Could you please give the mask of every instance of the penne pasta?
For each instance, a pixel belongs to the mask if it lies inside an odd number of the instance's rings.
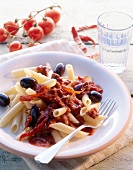
[[[3,116],[7,114],[8,111],[9,113],[9,110],[19,102],[19,96],[20,98],[19,94],[17,94],[14,99],[10,105],[10,106],[6,111],[0,118],[0,120]]]
[[[62,138],[65,138],[68,134],[65,133],[61,131],[59,131],[60,134]]]
[[[75,130],[75,127],[79,127],[81,124],[85,124],[97,126],[99,124],[107,117],[98,115],[98,109],[101,103],[92,103],[96,101],[92,101],[89,99],[88,92],[95,88],[102,92],[100,85],[97,87],[93,80],[90,76],[83,77],[79,75],[75,76],[74,70],[72,64],[66,64],[66,68],[67,76],[63,77],[62,76],[64,73],[64,66],[58,68],[60,73],[58,75],[56,71],[53,72],[49,63],[48,62],[45,66],[41,65],[37,67],[24,68],[12,71],[12,75],[18,78],[18,82],[12,87],[6,90],[5,93],[10,99],[10,105],[8,102],[7,106],[10,106],[2,116],[0,119],[0,127],[4,127],[10,122],[11,124],[10,129],[12,133],[17,133],[20,128],[20,125],[22,125],[22,132],[15,138],[18,140],[25,140],[30,139],[30,143],[34,145],[44,146],[44,142],[45,140],[50,147],[51,143],[58,142],[69,134]],[[83,128],[83,131],[80,131],[75,134],[75,137],[80,139],[89,135]],[[30,77],[30,79],[28,78],[22,83],[26,84],[22,87],[20,84],[20,77]],[[36,81],[34,88],[32,85],[33,83],[31,79],[33,77]],[[51,142],[49,135],[55,139]],[[80,87],[84,87],[82,91]]]
[[[42,73],[38,73],[34,71],[27,68],[25,69],[24,70],[24,71],[26,75],[31,77],[37,80],[38,83],[43,83],[48,80],[50,79],[50,78],[46,76],[41,74]]]
[[[24,107],[22,111],[22,116],[21,120],[22,124],[22,129],[24,130],[25,129],[25,125],[27,116],[26,111],[26,107]]]
[[[94,119],[88,115],[83,115],[83,117],[86,122],[86,124],[96,126],[100,124],[101,124],[101,122],[108,116],[102,116],[100,115]]]
[[[12,118],[17,115],[17,114],[24,106],[24,104],[20,102],[19,102],[7,112],[6,113],[0,120],[0,127],[4,127],[4,126],[8,124],[6,123],[9,123]]]
[[[29,88],[27,90],[26,88],[26,92],[25,90],[26,94],[30,95],[35,94],[37,93],[33,90],[34,89]]]
[[[24,68],[21,69],[13,70],[12,73],[13,76],[18,77],[22,77],[26,76],[25,71],[24,73]],[[31,67],[28,69],[35,71],[36,71],[36,67]]]
[[[72,127],[62,123],[56,123],[48,125],[52,128],[65,133],[68,134],[69,134],[76,129]],[[82,138],[88,135],[88,133],[82,131],[78,131],[80,132],[77,132],[74,136],[78,138]]]
[[[69,135],[63,132],[59,131],[60,134],[62,138],[64,138]],[[68,140],[65,145],[66,145],[70,142]]]
[[[68,64],[67,63],[66,68],[68,79],[74,81],[75,80],[75,76],[73,68],[74,67],[70,64]]]
[[[19,101],[19,99],[20,95],[18,94],[17,94],[12,102],[10,106],[11,107],[15,106]]]
[[[11,103],[14,99],[16,95],[14,94],[10,95],[9,96]]]
[[[55,142],[56,143],[60,141],[61,139],[62,141],[62,137],[59,132],[60,131],[58,131],[54,129],[54,131],[53,129],[51,133],[54,138]]]
[[[74,123],[79,123],[79,122],[70,112],[68,115],[69,120]]]
[[[95,108],[98,110],[100,106],[100,103],[94,103],[96,104],[92,104],[81,108],[80,113],[81,116],[84,116],[86,113],[87,112],[92,109]]]
[[[15,133],[19,130],[21,121],[22,113],[22,111],[21,111],[13,118],[11,126],[11,132],[14,133]]]
[[[23,88],[21,87],[19,82],[17,82],[15,86],[16,91],[17,91],[20,96],[23,95],[21,96],[26,96],[27,95]],[[31,109],[32,106],[30,102],[26,101],[22,102],[24,103],[27,109]]]
[[[80,110],[80,116],[84,116],[86,114],[88,107],[86,105],[84,108],[83,106]]]
[[[8,89],[5,91],[4,92],[5,94],[9,96],[13,94],[16,95],[17,93],[17,92],[14,86],[12,86],[12,87]]]
[[[101,104],[100,102],[98,103],[92,104],[88,106],[87,107],[87,111],[92,110],[90,109],[96,108],[96,110],[98,110]]]
[[[53,112],[53,116],[55,117],[58,117],[64,114],[67,110],[67,108],[65,107],[57,109],[56,108]]]
[[[30,102],[32,105],[37,104],[40,108],[44,109],[48,106],[44,103],[44,101],[40,99],[35,99],[37,100],[31,100]]]
[[[88,96],[87,94],[84,94],[82,98],[82,104],[83,102],[84,106],[88,106],[91,105],[91,101]]]
[[[56,79],[52,79],[45,81],[43,84],[48,88],[50,88],[56,85],[56,81],[57,83]]]

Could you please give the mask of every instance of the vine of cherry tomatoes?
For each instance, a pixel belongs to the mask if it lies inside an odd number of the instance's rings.
[[[38,45],[40,40],[44,38],[47,35],[51,33],[54,29],[56,24],[57,24],[61,17],[61,14],[59,9],[62,8],[58,5],[52,5],[54,6],[47,7],[41,10],[31,12],[29,16],[25,18],[21,19],[21,23],[19,23],[20,19],[15,19],[15,21],[8,21],[5,23],[4,23],[2,28],[0,28],[0,43],[9,41],[8,40],[8,38],[11,38],[12,42],[10,43],[8,43],[9,51],[11,52],[15,51],[20,50],[23,48],[21,42],[14,39],[18,38],[17,34],[21,28],[21,31],[23,28],[21,40],[28,37],[30,41],[28,42],[27,46],[29,47]],[[36,18],[35,18],[40,12],[44,12],[43,18],[40,20],[38,22]],[[33,14],[34,12],[34,16]]]

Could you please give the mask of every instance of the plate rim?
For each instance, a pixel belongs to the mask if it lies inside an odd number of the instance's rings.
[[[97,148],[90,151],[88,151],[74,155],[75,154],[68,156],[60,156],[56,155],[54,159],[66,159],[79,157],[89,155],[97,152],[109,146],[122,136],[122,135],[126,130],[130,123],[132,115],[132,110],[133,110],[131,106],[132,104],[131,97],[128,89],[124,82],[115,74],[114,74],[119,81],[123,84],[125,89],[128,94],[129,99],[130,103],[130,112],[128,116],[128,118],[125,125],[124,126],[119,133],[120,134],[118,134],[112,139],[108,142],[107,142],[101,146],[97,147]],[[36,155],[33,155],[21,152],[21,151],[16,150],[4,145],[5,144],[0,143],[1,148],[2,148],[12,153],[17,155],[26,157],[31,158],[32,158]],[[50,52],[46,51],[44,52],[39,52],[33,53],[34,55],[39,53],[42,54],[42,53],[45,54],[49,53],[50,54],[60,54],[67,55],[72,56],[70,55],[79,56],[81,59],[81,57],[85,57],[77,54],[62,52],[52,52],[54,51]],[[29,54],[24,54],[17,57],[17,59],[24,57],[26,57],[30,55],[32,55],[32,53],[27,53]],[[16,60],[16,56],[15,58],[11,58],[10,60],[7,60],[2,63],[2,65],[7,63],[8,62],[12,62],[12,60]],[[105,70],[110,72],[110,70],[106,68],[105,67],[105,66],[104,66],[99,63],[98,64],[102,65],[99,67],[104,67],[104,68]],[[96,63],[96,61],[89,59],[92,62]]]

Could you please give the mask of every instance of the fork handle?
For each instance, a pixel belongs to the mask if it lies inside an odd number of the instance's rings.
[[[35,159],[34,157],[35,161],[39,162],[40,163],[44,163],[46,164],[50,162],[60,149],[63,145],[73,137],[77,132],[81,130],[84,126],[80,126],[67,136],[63,139],[57,143],[46,150],[42,152],[36,156],[35,155]]]

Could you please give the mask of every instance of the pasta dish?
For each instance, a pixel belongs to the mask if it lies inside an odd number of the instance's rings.
[[[75,75],[73,66],[69,64],[64,65],[63,63],[58,63],[53,70],[48,62],[46,65],[40,65],[36,67],[25,68],[11,71],[13,75],[19,79],[14,86],[8,89],[0,95],[5,97],[9,103],[2,106],[8,106],[6,112],[1,116],[0,121],[0,128],[4,127],[8,124],[11,124],[11,132],[17,134],[19,129],[22,128],[22,132],[17,135],[16,139],[21,141],[28,140],[30,144],[45,147],[49,147],[59,141],[74,130],[76,128],[83,124],[94,125],[98,125],[106,117],[99,115],[98,110],[102,99],[102,95],[103,91],[102,87],[94,82],[93,78],[87,75],[83,77]],[[75,136],[77,138],[82,138],[89,135],[93,135],[95,129],[89,128],[84,128],[83,130],[78,132]],[[66,76],[63,74],[66,73]]]

